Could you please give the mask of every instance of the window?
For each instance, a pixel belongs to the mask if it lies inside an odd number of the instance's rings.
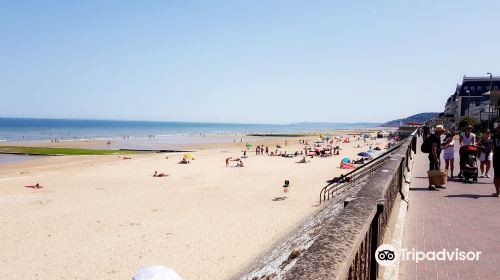
[[[486,89],[487,90],[489,91],[490,90],[490,86],[487,86]]]
[[[471,86],[470,88],[471,90],[475,90],[475,86]]]
[[[464,90],[467,91],[468,89],[467,85],[466,87],[465,85]]]
[[[477,90],[481,90],[481,86],[477,86]]]

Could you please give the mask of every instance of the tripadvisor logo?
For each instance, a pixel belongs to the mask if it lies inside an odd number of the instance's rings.
[[[409,250],[405,248],[398,250],[393,246],[389,244],[383,244],[376,249],[375,258],[378,264],[385,267],[394,265],[399,258],[402,261],[412,261],[416,263],[423,261],[479,261],[482,252],[478,251],[463,251],[456,248],[452,250],[443,249],[438,251],[419,251],[413,248],[414,249]]]
[[[375,258],[378,264],[382,266],[391,266],[395,264],[397,259],[397,253],[398,253],[395,247],[389,244],[384,244],[380,246],[376,250],[375,254]]]

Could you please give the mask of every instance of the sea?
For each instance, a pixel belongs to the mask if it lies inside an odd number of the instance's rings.
[[[134,121],[100,120],[56,119],[24,118],[0,118],[0,145],[5,142],[59,141],[82,140],[110,140],[112,144],[99,148],[155,149],[159,147],[166,148],[170,145],[239,141],[248,140],[247,135],[252,133],[267,134],[287,134],[320,132],[344,129],[376,127],[379,123],[304,123],[282,124],[256,124],[222,123],[184,122]]]

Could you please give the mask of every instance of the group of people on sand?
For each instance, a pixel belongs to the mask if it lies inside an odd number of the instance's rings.
[[[263,145],[259,145],[261,146],[257,146],[255,150],[257,156],[258,155],[265,155],[263,154],[269,155],[269,147],[266,146],[265,149]]]
[[[459,134],[460,156],[468,152],[473,151],[474,156],[466,158],[460,157],[460,171],[457,176],[462,179],[464,170],[469,169],[475,170],[476,177],[486,178],[490,178],[490,171],[493,161],[494,180],[495,190],[496,192],[491,195],[497,198],[500,194],[500,124],[494,129],[493,136],[489,129],[482,131],[479,137],[472,132],[473,126],[467,125],[464,132]],[[443,152],[443,158],[445,162],[445,167],[446,173],[450,172],[448,178],[455,178],[454,173],[455,141],[454,134],[445,129],[443,125],[437,125],[432,129],[425,125],[418,134],[423,136],[424,142],[421,148],[424,153],[424,146],[428,144],[429,150],[429,170],[439,170],[441,165],[441,152]],[[429,190],[437,190],[437,188],[446,188],[443,186],[429,185]],[[477,171],[477,163],[475,155],[479,156],[479,164],[480,176]],[[441,139],[444,133],[444,140]]]
[[[236,162],[236,165],[233,167],[244,167],[244,165],[243,161],[239,158],[232,159],[234,158],[230,157],[227,157],[225,161],[226,167],[231,167],[230,164],[231,161]]]

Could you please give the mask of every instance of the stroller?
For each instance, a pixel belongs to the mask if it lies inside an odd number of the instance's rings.
[[[478,175],[477,158],[478,151],[477,146],[471,145],[466,145],[461,147],[459,151],[460,159],[460,167],[459,180],[466,182],[477,182]]]

